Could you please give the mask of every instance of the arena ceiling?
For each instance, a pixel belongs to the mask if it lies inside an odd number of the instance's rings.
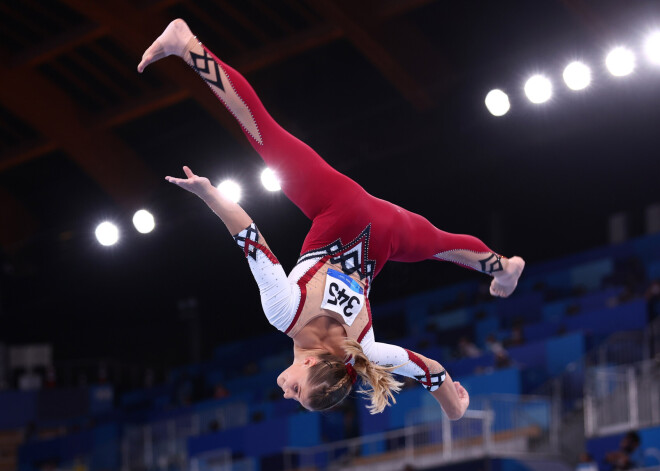
[[[646,30],[660,23],[659,2],[602,0],[487,1],[381,0],[216,0],[102,0],[0,1],[0,238],[3,269],[0,281],[0,340],[10,343],[51,341],[63,357],[127,354],[174,362],[182,356],[180,300],[196,297],[200,302],[208,344],[268,327],[260,316],[255,284],[220,223],[198,201],[162,180],[186,164],[215,181],[227,175],[242,181],[246,194],[243,205],[256,220],[285,267],[291,269],[309,223],[282,195],[265,193],[257,180],[262,165],[233,120],[193,72],[173,57],[154,65],[141,75],[135,71],[142,52],[171,20],[181,16],[205,44],[248,78],[278,121],[374,194],[420,213],[445,230],[475,234],[505,254],[519,253],[534,262],[607,242],[607,216],[624,211],[631,217],[631,233],[641,233],[643,208],[657,201],[660,72],[644,67],[627,82],[614,80],[601,71],[605,49],[622,42],[636,47]],[[468,275],[428,262],[417,267],[397,265],[382,274],[374,290],[374,302],[445,284]],[[561,91],[560,70],[574,56],[590,61],[596,70],[593,90],[578,96]],[[556,98],[547,107],[533,107],[519,94],[528,73],[547,70],[556,81]],[[492,86],[506,89],[514,105],[508,116],[495,120],[483,107],[483,97]],[[94,226],[105,217],[122,226],[122,242],[111,250],[98,247],[93,236]],[[148,237],[133,233],[130,217],[140,207],[147,207],[157,216],[157,231]]]

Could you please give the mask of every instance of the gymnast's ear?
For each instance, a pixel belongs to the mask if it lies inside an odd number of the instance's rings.
[[[311,356],[307,356],[303,362],[303,365],[306,367],[311,367],[317,364],[319,360],[318,357],[309,355]]]

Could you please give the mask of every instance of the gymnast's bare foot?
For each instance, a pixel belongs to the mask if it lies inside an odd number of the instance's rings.
[[[143,54],[142,59],[137,68],[138,72],[142,73],[145,68],[150,64],[163,58],[170,55],[176,55],[186,60],[184,56],[188,43],[194,36],[186,23],[181,19],[174,19],[166,28],[163,32]]]
[[[518,256],[508,259],[504,270],[495,275],[491,283],[490,290],[491,295],[499,297],[507,297],[512,294],[516,287],[520,276],[524,268],[525,264],[524,260]]]

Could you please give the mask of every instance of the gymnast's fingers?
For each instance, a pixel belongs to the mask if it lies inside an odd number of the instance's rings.
[[[183,169],[185,173],[188,178],[193,178],[195,175],[192,171],[188,166],[183,166]]]
[[[180,186],[186,182],[186,180],[169,176],[166,176],[165,179],[169,182]]]

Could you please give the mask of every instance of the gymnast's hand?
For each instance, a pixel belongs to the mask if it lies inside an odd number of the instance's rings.
[[[467,409],[469,405],[470,400],[469,395],[467,391],[458,381],[454,381],[453,384],[456,390],[459,399],[459,403],[463,413],[464,414]]]
[[[232,235],[236,235],[251,224],[252,220],[240,206],[226,197],[215,187],[210,182],[207,178],[195,175],[189,167],[185,166],[183,168],[187,178],[178,178],[167,176],[166,180],[196,195],[202,199],[224,223]]]
[[[215,189],[208,179],[209,178],[202,177],[195,175],[189,167],[183,165],[183,170],[187,177],[185,179],[168,176],[165,177],[166,180],[204,199]]]

